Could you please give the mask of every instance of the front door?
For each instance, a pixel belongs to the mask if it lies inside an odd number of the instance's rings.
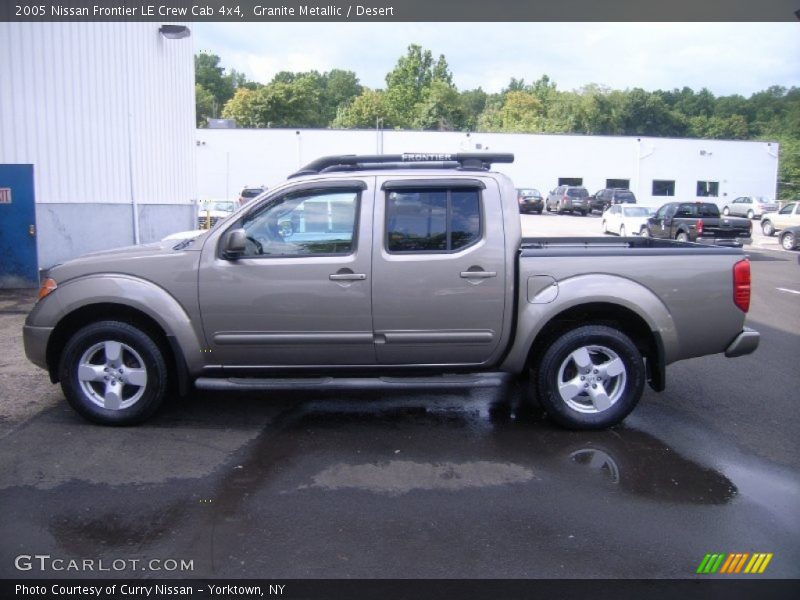
[[[339,181],[317,186],[305,183],[267,197],[226,229],[244,228],[247,236],[247,248],[244,255],[234,261],[221,257],[217,243],[207,242],[203,249],[199,278],[199,299],[209,355],[208,364],[238,367],[333,365],[375,365],[375,355],[372,330],[371,299],[371,241],[369,233],[372,214],[373,194],[372,177],[366,183],[359,181]]]
[[[375,205],[373,248],[373,313],[376,355],[380,364],[448,365],[453,364],[479,364],[487,361],[498,346],[502,333],[506,296],[505,242],[499,190],[494,179],[413,180],[399,178],[378,178]]]
[[[38,286],[38,265],[37,256],[33,165],[18,165],[6,164],[0,166],[0,288],[22,288]]]

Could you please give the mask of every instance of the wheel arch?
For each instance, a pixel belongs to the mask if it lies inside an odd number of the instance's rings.
[[[59,382],[59,364],[64,348],[72,336],[83,327],[101,321],[120,321],[138,328],[150,336],[162,352],[170,371],[176,374],[179,392],[183,395],[187,391],[189,382],[185,359],[175,336],[170,334],[152,317],[146,313],[128,305],[108,302],[99,302],[85,305],[69,313],[62,318],[54,329],[49,338],[46,353],[47,367],[51,382],[55,383]]]
[[[56,323],[49,337],[45,353],[47,368],[53,382],[58,381],[58,366],[63,349],[69,338],[82,327],[91,323],[104,320],[116,320],[126,322],[143,330],[156,340],[177,377],[181,393],[187,389],[188,373],[198,369],[202,364],[202,344],[189,316],[177,300],[160,287],[151,282],[127,276],[103,275],[76,279],[59,286],[51,298],[37,306],[35,321],[42,323]]]
[[[528,366],[535,365],[544,348],[565,331],[584,324],[605,324],[615,327],[632,339],[646,360],[647,378],[651,387],[657,391],[664,390],[666,365],[678,359],[680,348],[676,328],[669,310],[653,292],[644,286],[629,279],[607,275],[585,275],[558,282],[558,293],[554,302],[542,303],[521,298],[518,328],[525,335],[519,335],[502,366],[503,370],[514,373],[524,373]]]
[[[550,319],[534,338],[528,350],[525,363],[535,370],[546,348],[567,331],[588,323],[608,326],[619,330],[631,339],[645,359],[648,384],[657,391],[662,391],[665,386],[665,357],[663,344],[660,337],[652,331],[645,320],[634,311],[621,305],[607,302],[592,302],[574,306],[564,310]]]

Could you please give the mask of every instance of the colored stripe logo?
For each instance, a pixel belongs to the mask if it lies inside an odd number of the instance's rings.
[[[702,560],[696,571],[697,574],[736,574],[740,573],[751,574],[762,574],[766,569],[773,556],[773,553],[730,553],[726,554],[722,553],[708,553]]]

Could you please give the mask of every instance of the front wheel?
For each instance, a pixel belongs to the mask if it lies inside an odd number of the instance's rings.
[[[730,213],[729,208],[726,206],[725,206],[722,211],[723,215],[728,216]]]
[[[625,225],[621,225],[619,231],[619,236],[621,237],[625,237],[626,235],[626,230],[624,226]]]
[[[647,226],[643,226],[640,231],[640,236],[643,237],[650,237],[650,232],[648,227]]]
[[[59,371],[62,389],[70,405],[85,418],[97,423],[109,425],[128,425],[142,422],[154,413],[164,401],[167,389],[167,368],[163,352],[149,334],[127,323],[116,321],[100,321],[80,329],[68,341],[62,354]]]
[[[787,250],[793,250],[796,248],[797,242],[796,236],[791,232],[787,232],[783,233],[780,240],[782,247]]]
[[[755,215],[754,211],[752,209],[747,211],[747,218],[751,220],[754,219]]]
[[[634,409],[642,394],[646,375],[643,357],[631,339],[619,330],[605,325],[589,325],[576,328],[561,335],[545,352],[535,372],[535,383],[538,399],[551,418],[560,425],[572,429],[601,429],[618,424]]]
[[[774,226],[772,224],[769,220],[762,222],[762,231],[764,235],[769,236],[773,236],[775,232]]]

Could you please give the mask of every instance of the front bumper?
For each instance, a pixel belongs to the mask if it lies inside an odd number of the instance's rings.
[[[34,364],[44,369],[48,369],[46,358],[47,345],[54,328],[48,327],[38,327],[27,325],[23,327],[23,341],[25,353],[28,359]]]
[[[725,350],[725,357],[736,357],[750,354],[756,350],[760,341],[760,334],[751,328],[745,327]]]

